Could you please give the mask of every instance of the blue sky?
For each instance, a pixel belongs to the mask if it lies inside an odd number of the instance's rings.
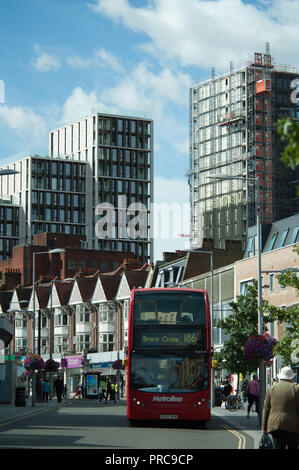
[[[185,175],[188,169],[189,103],[189,88],[196,80],[210,77],[211,66],[216,68],[216,74],[228,71],[230,60],[237,67],[244,64],[255,50],[265,52],[265,43],[270,42],[271,53],[277,63],[298,66],[299,22],[299,0],[247,1],[233,0],[75,0],[11,0],[0,2],[0,78],[5,86],[5,101],[0,104],[0,165],[33,153],[44,155],[48,154],[48,134],[51,129],[88,114],[95,108],[102,112],[141,113],[151,115],[155,123],[155,186],[156,202],[188,202],[188,187]],[[185,240],[163,240],[163,250],[184,247]],[[188,227],[181,231],[189,231]]]

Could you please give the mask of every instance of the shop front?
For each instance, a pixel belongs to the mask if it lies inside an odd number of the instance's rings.
[[[84,369],[82,363],[83,359],[83,355],[79,355],[77,356],[68,356],[61,359],[61,367],[65,368],[64,382],[67,387],[67,396],[72,397],[74,396],[79,386],[82,386],[83,382]]]

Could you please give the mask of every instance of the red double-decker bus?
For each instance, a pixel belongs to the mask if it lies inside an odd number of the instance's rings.
[[[209,421],[211,414],[211,328],[209,304],[206,291],[202,290],[170,288],[159,288],[143,289],[132,290],[130,306],[128,348],[127,418],[132,424],[138,420],[194,420],[202,422]]]

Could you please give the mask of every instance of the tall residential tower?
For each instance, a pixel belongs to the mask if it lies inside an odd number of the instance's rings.
[[[16,170],[18,174],[0,177],[1,197],[11,203],[17,204],[19,217],[18,236],[12,243],[32,244],[34,234],[46,232],[76,235],[84,235],[82,248],[133,253],[143,263],[151,261],[153,256],[153,249],[150,231],[150,206],[153,196],[153,121],[146,118],[129,117],[95,113],[81,120],[61,127],[50,132],[49,141],[49,155],[45,157],[34,155],[10,164],[5,167]],[[2,259],[8,258],[9,254],[6,249]],[[96,230],[100,222],[102,230]]]
[[[49,153],[51,157],[82,161],[87,162],[86,175],[86,232],[88,248],[134,252],[140,260],[149,261],[152,257],[153,246],[150,237],[150,206],[153,196],[153,123],[151,119],[96,113],[90,116],[59,128],[50,133]],[[109,203],[115,210],[113,222],[115,226],[111,232],[107,231],[107,237],[101,239],[97,235],[95,228],[99,218],[97,213],[102,212],[96,209],[100,203]],[[145,216],[146,226],[140,236],[132,237],[126,229],[136,212],[129,210],[140,202],[147,212]]]
[[[194,85],[190,91],[190,151],[189,176],[191,211],[191,229],[194,239],[198,242],[202,237],[214,240],[214,247],[219,248],[224,247],[224,240],[242,240],[245,249],[247,228],[256,224],[256,211],[255,188],[249,178],[259,178],[260,212],[262,224],[270,224],[275,221],[297,213],[299,209],[295,186],[298,180],[299,172],[287,169],[281,162],[281,153],[283,148],[276,131],[277,120],[283,116],[290,116],[295,119],[299,119],[299,105],[291,101],[292,83],[297,76],[296,70],[291,67],[274,65],[268,50],[268,54],[254,53],[254,59],[238,70],[234,70],[231,63],[230,72],[217,77],[213,71],[211,79]],[[227,180],[210,179],[209,176],[219,173],[228,174],[239,178]]]

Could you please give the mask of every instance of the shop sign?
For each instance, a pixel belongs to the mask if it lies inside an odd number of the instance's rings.
[[[112,362],[100,362],[98,363],[92,363],[90,364],[90,368],[94,369],[101,368],[107,368],[111,367]]]
[[[80,356],[69,356],[61,359],[61,365],[62,367],[66,367],[68,369],[74,368],[78,368],[82,367],[83,356],[82,355]]]

